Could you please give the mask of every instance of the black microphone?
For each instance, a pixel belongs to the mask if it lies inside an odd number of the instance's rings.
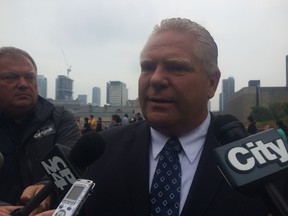
[[[228,115],[224,115],[216,118],[214,124],[215,137],[222,146],[215,149],[214,154],[218,162],[218,167],[230,186],[238,191],[250,196],[252,195],[259,194],[268,207],[273,216],[278,215],[288,216],[288,206],[287,201],[272,182],[278,179],[287,173],[288,169],[288,157],[287,144],[283,141],[278,133],[273,129],[261,132],[247,137],[247,134],[244,125],[237,120],[234,116]]]
[[[65,152],[65,147],[59,144],[55,144],[45,157],[42,159],[41,163],[45,170],[50,180],[48,184],[43,187],[25,206],[12,214],[14,216],[27,216],[46,198],[56,190],[58,193],[61,200],[66,194],[70,188],[76,180],[80,178],[80,176],[75,168],[79,169],[83,169],[99,158],[105,151],[105,141],[99,134],[94,132],[90,132],[80,137],[71,150],[67,158]]]
[[[105,142],[102,136],[95,132],[90,132],[81,136],[80,138],[70,151],[69,157],[71,162],[77,167],[83,169],[85,168],[102,156],[105,150]]]
[[[222,115],[216,116],[214,121],[213,124],[214,133],[217,140],[221,145],[225,145],[232,142],[239,140],[248,136],[248,134],[245,129],[244,125],[235,117],[232,115],[225,114],[227,115]]]

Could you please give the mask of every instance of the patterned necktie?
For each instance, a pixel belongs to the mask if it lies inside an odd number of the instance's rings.
[[[179,160],[178,154],[182,149],[181,142],[176,138],[169,139],[160,153],[159,159],[153,179],[151,188],[150,197],[150,216],[178,216],[179,214],[180,199],[181,183],[181,166]]]

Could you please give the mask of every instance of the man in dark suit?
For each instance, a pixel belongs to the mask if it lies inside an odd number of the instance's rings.
[[[106,142],[106,151],[102,157],[89,168],[86,178],[94,180],[96,184],[93,193],[88,199],[85,204],[85,208],[86,216],[100,215],[105,216],[121,215],[130,216],[149,216],[149,154],[151,154],[150,143],[151,143],[150,126],[145,120],[134,124],[105,131],[102,134]],[[181,216],[193,215],[198,216],[261,216],[267,215],[267,211],[260,201],[253,198],[247,197],[231,189],[222,176],[217,168],[211,151],[218,146],[213,136],[213,130],[210,126],[195,176],[183,208],[181,212]],[[188,172],[191,170],[182,170]]]
[[[154,29],[140,56],[141,66],[141,74],[139,80],[139,99],[145,121],[103,132],[102,135],[106,142],[107,148],[102,158],[89,167],[86,178],[94,180],[96,184],[94,192],[85,205],[85,212],[87,216],[98,215],[104,216],[121,215],[129,216],[168,215],[168,212],[151,213],[150,199],[153,177],[159,157],[159,153],[170,137],[178,137],[184,149],[179,153],[182,171],[182,179],[179,212],[174,215],[213,216],[217,215],[226,216],[245,216],[268,215],[268,211],[262,203],[255,198],[249,198],[231,189],[221,175],[213,158],[212,151],[217,145],[211,125],[214,117],[208,112],[207,105],[209,99],[213,97],[217,87],[220,76],[220,72],[217,65],[217,46],[209,32],[199,25],[187,19],[167,19]]]
[[[96,183],[93,193],[88,199],[84,207],[85,216],[113,216],[117,215],[134,216],[178,215],[185,216],[267,216],[268,212],[261,200],[244,196],[230,188],[218,170],[212,154],[213,149],[218,146],[213,134],[212,125],[214,118],[207,108],[208,100],[214,96],[220,77],[220,73],[217,63],[217,46],[209,32],[201,26],[187,19],[174,18],[161,21],[161,25],[155,27],[140,56],[141,66],[141,74],[139,78],[139,100],[145,121],[141,121],[125,126],[116,127],[100,133],[106,142],[106,150],[102,157],[91,165],[88,169],[85,177],[92,180]],[[177,178],[181,175],[181,186],[158,204],[157,199],[162,197],[165,192],[163,188],[171,190],[172,186],[160,186],[160,192],[155,192],[155,185],[160,184],[155,175],[163,173],[157,164],[164,160],[165,155],[173,156],[172,162],[180,162],[181,174],[177,173]],[[173,146],[166,149],[166,141],[174,137],[174,144],[178,146],[179,153],[169,153]],[[178,164],[172,167],[179,169]]]

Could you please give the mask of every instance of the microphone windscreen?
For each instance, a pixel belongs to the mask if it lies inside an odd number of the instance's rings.
[[[226,114],[228,115],[220,115],[216,117],[213,123],[213,125],[215,136],[218,142],[222,145],[223,145],[239,140],[248,136],[244,126],[237,118],[232,115]]]
[[[75,144],[71,150],[69,155],[69,159],[78,167],[81,168],[85,168],[100,157],[104,152],[105,150],[105,142],[101,135],[95,132],[90,132],[81,136],[80,138]]]

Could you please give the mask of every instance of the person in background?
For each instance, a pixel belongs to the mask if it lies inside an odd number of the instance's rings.
[[[44,185],[40,184],[45,174],[44,170],[41,164],[41,160],[53,146],[55,142],[71,148],[80,136],[80,132],[73,115],[69,112],[61,107],[57,107],[38,95],[37,86],[37,67],[35,62],[31,56],[25,51],[14,47],[0,47],[0,152],[3,154],[5,161],[0,172],[0,215],[4,214],[9,215],[17,208],[21,207],[31,199]],[[41,211],[51,205],[49,197],[33,212]],[[30,186],[37,183],[35,186]]]
[[[129,121],[129,124],[132,123],[136,122],[136,118],[135,117],[131,117]]]
[[[110,127],[114,127],[117,126],[122,125],[122,120],[120,116],[116,114],[113,114],[111,117]]]
[[[84,124],[82,130],[81,129],[82,134],[88,133],[88,132],[92,131],[91,124],[89,123],[89,119],[90,118],[86,117],[84,119]]]
[[[270,125],[269,124],[265,124],[264,126],[263,124],[263,131],[265,131],[269,129],[270,129]]]
[[[258,131],[256,125],[256,121],[255,121],[253,116],[251,115],[247,117],[247,119],[249,122],[248,129],[247,127],[247,132],[249,135],[256,134]]]
[[[140,113],[136,113],[135,117],[136,121],[142,121],[143,119],[143,118]]]
[[[91,113],[88,117],[88,122],[90,125],[92,130],[96,130],[96,121],[93,115]]]
[[[286,125],[282,122],[284,121],[279,120],[277,121],[276,122],[276,130],[281,137],[286,143],[287,141],[287,135],[288,133]]]
[[[125,125],[129,124],[129,121],[128,114],[125,114],[122,121],[122,124]]]
[[[100,117],[97,118],[96,128],[96,132],[101,132],[102,131],[104,127],[102,123],[102,118]]]
[[[81,121],[79,116],[77,116],[75,117],[76,121],[76,122],[80,131],[81,131],[82,126],[81,125]]]

